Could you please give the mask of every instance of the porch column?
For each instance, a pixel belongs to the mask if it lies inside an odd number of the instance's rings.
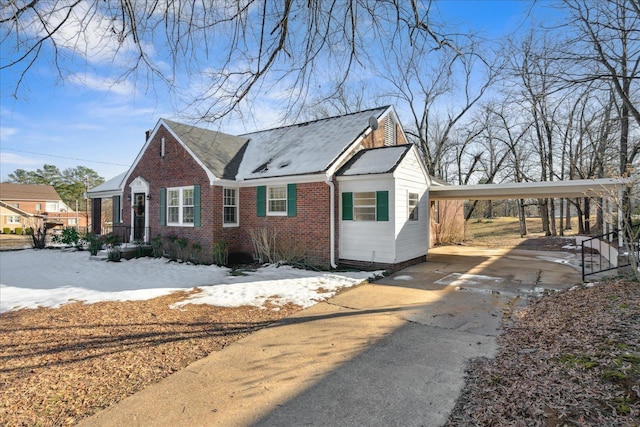
[[[95,234],[100,235],[101,233],[102,200],[101,198],[100,198],[93,198],[92,201],[92,210],[91,214],[92,220],[92,232]]]

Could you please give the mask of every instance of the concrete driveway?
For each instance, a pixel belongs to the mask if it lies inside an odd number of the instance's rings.
[[[436,426],[445,423],[464,384],[464,367],[470,358],[495,356],[496,339],[504,311],[547,289],[563,289],[580,282],[579,270],[571,266],[570,254],[451,246],[430,250],[427,262],[403,270],[373,283],[354,288],[285,319],[201,360],[86,420],[79,425],[199,426],[272,426],[295,425],[328,426]]]

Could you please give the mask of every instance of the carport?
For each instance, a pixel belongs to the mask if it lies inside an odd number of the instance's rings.
[[[603,198],[603,211],[609,214],[603,216],[603,232],[611,231],[612,225],[607,222],[607,218],[613,218],[613,210],[618,207],[617,228],[621,228],[622,212],[614,201],[621,200],[622,188],[631,184],[631,178],[603,178],[598,179],[559,181],[531,182],[450,186],[434,184],[429,190],[429,200],[488,200],[541,198],[570,198],[593,197]]]

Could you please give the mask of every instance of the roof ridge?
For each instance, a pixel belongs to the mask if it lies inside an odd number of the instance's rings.
[[[391,105],[384,105],[386,106],[381,106],[363,110],[350,113],[317,119],[298,123],[259,130],[238,135],[239,136],[243,136],[255,134],[270,131],[295,127],[300,127],[319,122],[340,118],[351,116],[356,114],[360,114],[377,110],[385,110],[391,107]]]

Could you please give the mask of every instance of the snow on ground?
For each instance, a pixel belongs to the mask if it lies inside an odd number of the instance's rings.
[[[197,287],[203,291],[174,306],[177,307],[190,303],[232,307],[246,305],[262,306],[267,299],[278,306],[289,302],[307,307],[332,296],[338,289],[355,285],[380,272],[320,272],[297,269],[287,266],[266,266],[254,272],[247,271],[244,275],[230,275],[231,270],[224,267],[171,263],[164,259],[142,258],[116,263],[90,259],[88,251],[52,250],[30,250],[0,252],[0,313],[22,308],[57,307],[68,302],[79,301],[90,303],[106,301],[145,300],[180,290],[187,290]]]

